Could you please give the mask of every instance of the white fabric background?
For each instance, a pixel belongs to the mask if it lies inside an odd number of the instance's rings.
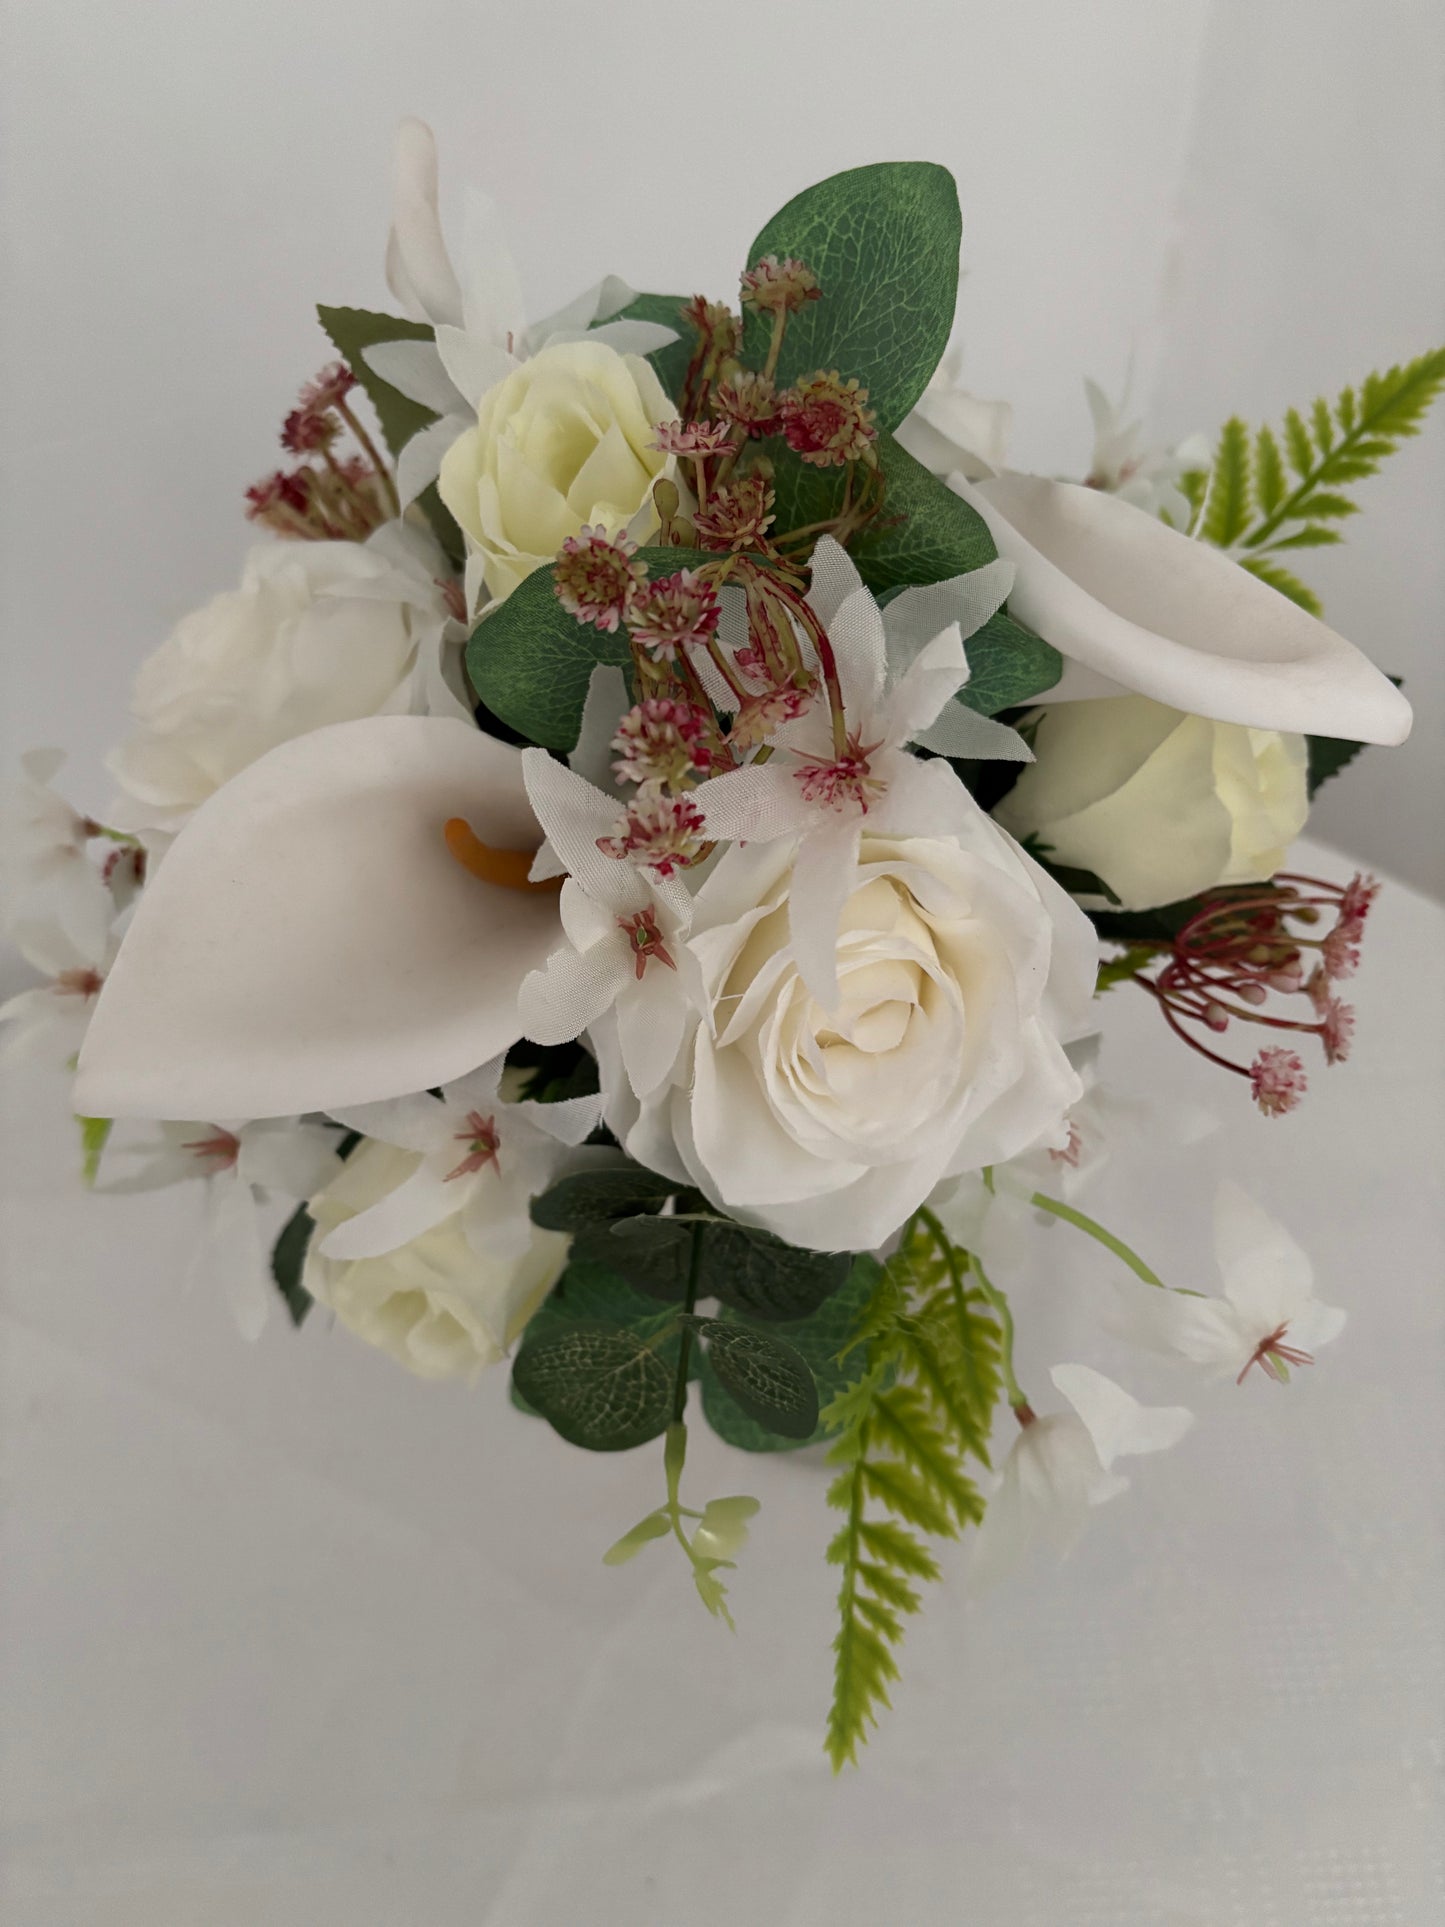
[[[909,1632],[895,1707],[854,1772],[835,1783],[820,1751],[836,1578],[821,1556],[832,1527],[815,1458],[752,1459],[694,1427],[686,1490],[699,1497],[750,1490],[764,1501],[733,1586],[737,1639],[703,1613],[676,1548],[654,1545],[622,1571],[600,1566],[603,1548],[662,1496],[660,1450],[583,1456],[510,1409],[500,1373],[473,1388],[426,1386],[317,1319],[296,1338],[277,1321],[253,1352],[209,1296],[178,1292],[190,1227],[178,1197],[78,1198],[61,1091],[34,1079],[7,1092],[3,1399],[4,1732],[0,1747],[0,1919],[15,1927],[705,1927],[1433,1927],[1445,1914],[1441,1840],[1442,1421],[1441,1012],[1421,983],[1445,941],[1445,913],[1398,886],[1384,893],[1368,938],[1357,1060],[1326,1075],[1294,1119],[1266,1123],[1236,1086],[1171,1042],[1142,994],[1110,997],[1107,1063],[1128,1087],[1220,1106],[1227,1127],[1198,1150],[1135,1158],[1107,1174],[1094,1207],[1172,1277],[1211,1289],[1208,1212],[1219,1171],[1252,1185],[1317,1256],[1323,1298],[1350,1309],[1345,1335],[1285,1389],[1254,1378],[1193,1398],[1193,1382],[1099,1342],[1084,1310],[1110,1263],[1065,1226],[1047,1233],[1031,1276],[1008,1281],[1027,1338],[1019,1372],[1032,1389],[1058,1359],[1084,1357],[1158,1402],[1195,1402],[1201,1422],[1173,1453],[1130,1463],[1135,1489],[1097,1515],[1077,1555],[970,1603],[958,1555]]]
[[[818,1753],[833,1592],[820,1468],[695,1447],[694,1490],[755,1490],[765,1505],[736,1587],[737,1641],[707,1620],[664,1548],[613,1574],[596,1557],[660,1492],[653,1455],[584,1459],[508,1411],[500,1379],[468,1392],[424,1387],[322,1326],[243,1348],[216,1302],[177,1295],[188,1233],[177,1199],[78,1199],[60,1088],[18,1079],[6,1085],[0,1636],[0,1918],[19,1927],[707,1927],[871,1922],[1026,1927],[1423,1927],[1440,1919],[1441,1314],[1439,909],[1393,889],[1370,932],[1357,1061],[1324,1079],[1301,1117],[1265,1125],[1122,998],[1110,1017],[1132,1083],[1235,1103],[1220,1141],[1111,1177],[1100,1205],[1176,1269],[1202,1264],[1215,1171],[1246,1178],[1312,1247],[1352,1327],[1314,1373],[1209,1399],[1198,1431],[1103,1514],[1073,1563],[970,1606],[956,1562],[908,1641],[897,1707],[856,1775],[834,1785]],[[1166,433],[1269,413],[1432,344],[1445,330],[1440,11],[1423,0],[1096,0],[971,4],[508,7],[469,0],[4,2],[4,747],[68,742],[81,799],[98,808],[133,666],[181,612],[235,578],[241,487],[268,466],[287,397],[326,351],[308,316],[315,298],[381,304],[389,127],[402,110],[435,120],[448,183],[483,182],[505,207],[538,312],[610,268],[645,286],[727,288],[759,219],[804,182],[859,160],[917,152],[954,167],[966,209],[963,334],[978,391],[1015,399],[1021,463],[1077,472],[1089,448],[1081,375],[1118,387],[1133,352],[1137,395]],[[1345,552],[1308,560],[1338,625],[1407,678],[1422,719],[1409,749],[1370,756],[1318,813],[1333,838],[1438,888],[1445,787],[1440,425],[1375,482]],[[1041,1368],[1071,1352],[1068,1299],[1100,1266],[1061,1229],[1024,1297]]]

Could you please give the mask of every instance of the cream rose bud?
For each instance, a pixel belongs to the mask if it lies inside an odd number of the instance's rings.
[[[127,829],[176,829],[217,789],[277,745],[333,723],[418,707],[432,685],[440,686],[441,637],[448,611],[427,563],[426,537],[389,526],[378,543],[274,541],[255,546],[247,557],[240,585],[185,616],[138,672],[131,705],[138,732],[110,757],[108,766],[125,792],[112,820]]]
[[[469,539],[491,596],[500,601],[586,524],[617,533],[642,518],[630,531],[642,540],[658,526],[649,499],[654,480],[672,471],[676,461],[651,446],[657,425],[678,413],[647,362],[601,343],[582,341],[554,344],[522,364],[481,397],[477,425],[456,439],[441,462],[439,493]]]
[[[565,1235],[537,1229],[521,1259],[502,1262],[479,1255],[466,1238],[460,1212],[384,1256],[345,1261],[325,1258],[319,1249],[327,1233],[398,1188],[421,1163],[419,1155],[368,1139],[357,1148],[338,1175],[308,1206],[315,1223],[302,1278],[303,1287],[357,1337],[387,1352],[414,1373],[427,1378],[471,1376],[504,1357],[565,1267],[570,1241]]]
[[[977,807],[945,764],[938,763],[916,834],[864,834],[841,914],[837,947],[839,1000],[828,1009],[806,988],[789,939],[789,899],[794,886],[792,841],[731,846],[699,892],[691,947],[701,963],[709,1006],[674,1072],[675,1083],[646,1101],[633,1122],[619,1114],[629,1150],[653,1167],[699,1186],[714,1204],[797,1245],[820,1250],[875,1249],[895,1234],[941,1179],[1005,1160],[1050,1134],[1065,1141],[1065,1113],[1083,1089],[1062,1044],[1089,1028],[1098,943],[1085,915]],[[593,1033],[606,1076],[612,1045],[605,1026]]]
[[[1116,894],[1125,909],[1141,910],[1186,899],[1217,885],[1265,880],[1275,873],[1308,817],[1306,738],[1188,715],[1139,695],[1045,707],[1033,738],[1036,758],[994,813],[1020,839],[1035,835],[1058,862],[1092,871]]]

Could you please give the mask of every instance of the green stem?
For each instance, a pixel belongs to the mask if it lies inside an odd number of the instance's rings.
[[[1160,1277],[1124,1242],[1078,1209],[1036,1190],[1030,1200],[1032,1204],[1082,1231],[1111,1252],[1145,1283],[1161,1289],[1170,1289]]]
[[[674,1428],[681,1428],[685,1439],[684,1417],[686,1404],[692,1333],[692,1327],[684,1322],[681,1328],[677,1370],[674,1387],[673,1420],[669,1430],[669,1451],[671,1447],[671,1434]],[[682,1315],[685,1320],[694,1310],[700,1281],[705,1222],[695,1222],[691,1229],[689,1267]],[[681,1457],[677,1468],[680,1474]]]

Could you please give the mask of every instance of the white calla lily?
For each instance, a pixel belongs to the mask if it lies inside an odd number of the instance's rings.
[[[517,270],[496,207],[487,196],[470,190],[464,202],[462,267],[459,275],[448,251],[440,222],[436,146],[431,128],[415,118],[399,126],[395,149],[393,223],[387,250],[387,282],[410,318],[433,324],[436,341],[383,342],[365,351],[365,361],[384,381],[439,416],[400,451],[397,479],[403,507],[437,479],[443,457],[461,433],[474,427],[481,397],[545,347],[582,339],[607,345],[624,354],[646,355],[676,339],[676,331],[658,323],[612,319],[636,297],[628,284],[610,276],[534,326],[527,326]]]
[[[1011,472],[975,484],[955,472],[949,485],[982,515],[1001,555],[1017,565],[1010,609],[1067,657],[1064,677],[1041,698],[1052,703],[1137,692],[1183,712],[1254,727],[1396,745],[1408,735],[1412,714],[1407,700],[1354,645],[1251,574],[1226,552],[1186,537],[1123,498],[1084,486]]]
[[[443,834],[448,820],[461,817],[491,851],[530,853],[540,841],[517,750],[453,719],[391,716],[333,725],[282,745],[246,769],[198,809],[147,889],[98,1005],[82,1056],[76,1102],[88,1115],[268,1117],[366,1103],[446,1083],[502,1052],[521,1034],[516,997],[523,978],[557,945],[556,896],[481,880],[453,857]]]

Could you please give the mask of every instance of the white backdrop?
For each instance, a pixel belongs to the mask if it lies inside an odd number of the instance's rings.
[[[1079,473],[1089,451],[1083,375],[1117,390],[1133,357],[1136,396],[1162,432],[1212,429],[1233,409],[1266,416],[1445,338],[1445,11],[1431,0],[893,0],[729,0],[729,5],[433,0],[4,0],[4,466],[6,742],[70,742],[87,802],[106,800],[97,758],[120,732],[133,664],[185,609],[232,581],[248,532],[238,517],[243,486],[274,463],[274,433],[295,387],[328,352],[310,314],[315,299],[381,305],[390,131],[401,112],[421,112],[439,129],[445,182],[485,184],[506,211],[535,313],[612,269],[641,287],[730,289],[752,233],[783,198],[829,171],[875,157],[928,156],[956,171],[964,207],[966,279],[959,314],[971,383],[1016,402],[1018,463]],[[1422,883],[1445,885],[1439,814],[1445,799],[1445,417],[1370,486],[1347,551],[1306,558],[1337,624],[1407,681],[1421,718],[1407,751],[1372,755],[1320,807],[1321,832]]]

